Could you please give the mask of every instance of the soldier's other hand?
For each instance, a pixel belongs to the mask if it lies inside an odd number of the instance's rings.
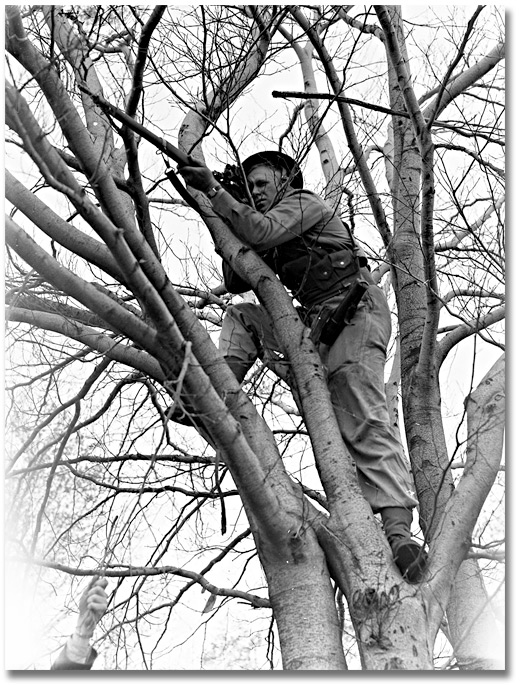
[[[216,185],[218,185],[210,169],[201,163],[189,156],[187,165],[181,166],[178,167],[178,171],[184,179],[187,185],[203,192],[206,192]]]
[[[94,582],[89,585],[80,598],[79,607],[79,614],[76,631],[80,635],[84,637],[91,637],[97,624],[107,609],[108,603],[108,597],[105,591],[108,583],[106,578],[97,578]]]

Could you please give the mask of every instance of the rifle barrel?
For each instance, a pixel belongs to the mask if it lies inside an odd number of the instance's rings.
[[[163,138],[153,133],[126,113],[97,94],[89,93],[95,103],[102,109],[106,111],[109,115],[113,117],[156,147],[169,157],[182,166],[189,164],[189,158],[186,154]]]

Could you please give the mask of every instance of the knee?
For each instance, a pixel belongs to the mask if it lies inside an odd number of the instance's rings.
[[[246,321],[258,315],[260,309],[260,305],[246,302],[235,304],[227,307],[224,318]]]
[[[221,334],[224,338],[240,336],[254,337],[256,338],[265,327],[265,313],[262,307],[256,304],[245,302],[229,306],[226,310],[222,324],[222,332]]]
[[[219,350],[227,357],[234,357],[246,360],[253,360],[259,356],[260,345],[259,340],[259,333],[261,329],[260,316],[260,306],[249,303],[241,303],[228,307],[222,323],[222,327],[219,342]]]

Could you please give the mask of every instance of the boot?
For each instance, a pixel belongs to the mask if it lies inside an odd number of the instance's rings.
[[[423,547],[411,539],[412,511],[403,507],[385,507],[380,512],[384,530],[392,550],[395,562],[404,579],[413,584],[421,581],[427,562],[427,555]]]

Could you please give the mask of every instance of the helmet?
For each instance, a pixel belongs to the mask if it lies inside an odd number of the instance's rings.
[[[255,166],[262,165],[267,165],[286,170],[289,175],[289,182],[290,186],[296,189],[303,189],[303,178],[302,173],[297,163],[289,156],[281,152],[273,150],[256,153],[247,158],[242,164],[244,170],[247,176]]]

